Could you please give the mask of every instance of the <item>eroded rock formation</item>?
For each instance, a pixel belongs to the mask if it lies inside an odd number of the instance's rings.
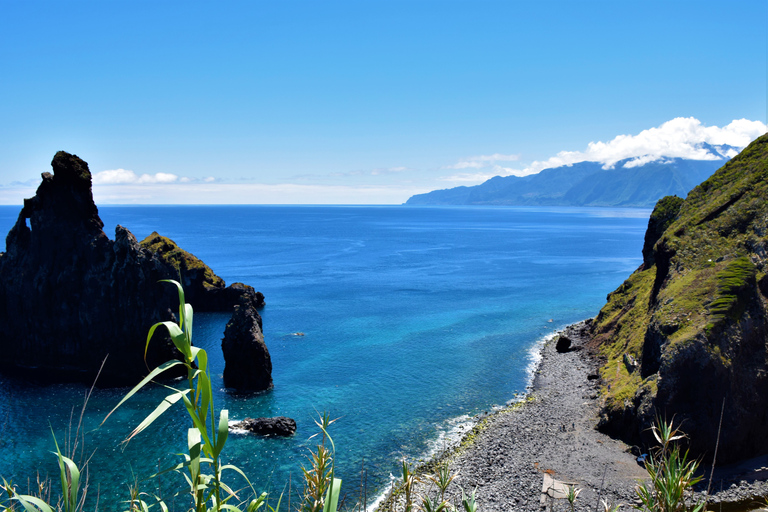
[[[243,392],[268,390],[273,386],[271,358],[263,338],[261,327],[261,319],[256,309],[256,304],[248,295],[243,295],[239,300],[239,304],[235,306],[235,311],[227,325],[222,343],[222,350],[226,364],[223,376],[225,386]]]
[[[198,310],[231,308],[244,295],[251,304],[259,303],[259,294],[250,287],[239,284],[229,288],[203,264],[202,279],[187,266],[175,265],[163,249],[142,247],[127,229],[117,225],[114,242],[107,237],[92,196],[91,177],[87,162],[60,150],[52,160],[53,174],[45,172],[35,197],[25,200],[17,221],[6,237],[6,252],[0,254],[0,364],[3,369],[53,380],[93,380],[104,358],[108,355],[99,383],[103,385],[133,384],[151,368],[173,357],[175,350],[169,340],[156,336],[150,345],[146,365],[143,357],[146,334],[153,322],[172,319],[178,300],[174,288],[157,283],[161,279],[180,279],[187,279]],[[180,249],[173,254],[184,259]]]

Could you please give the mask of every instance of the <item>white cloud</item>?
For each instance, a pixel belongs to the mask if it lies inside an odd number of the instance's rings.
[[[561,151],[555,156],[543,161],[535,161],[521,170],[500,166],[496,162],[518,160],[518,155],[493,154],[467,158],[443,169],[470,169],[485,170],[484,172],[464,173],[441,177],[440,181],[480,183],[494,176],[523,176],[535,174],[545,169],[589,161],[602,163],[605,168],[614,167],[619,161],[628,160],[623,166],[629,168],[657,161],[663,161],[673,158],[682,158],[696,160],[716,160],[733,157],[753,140],[768,131],[768,126],[759,121],[743,119],[735,120],[723,127],[705,126],[697,118],[674,118],[659,126],[645,130],[636,135],[620,135],[608,142],[590,142],[585,151]],[[712,153],[703,144],[710,144],[720,155]]]
[[[106,170],[93,174],[92,178],[93,184],[102,185],[125,184],[164,184],[176,182],[179,178],[177,175],[169,173],[157,173],[153,175],[147,174],[137,175],[134,171],[122,169]]]
[[[761,122],[742,119],[733,121],[724,127],[704,126],[697,118],[674,118],[658,127],[645,130],[636,135],[620,135],[608,142],[590,142],[585,151],[563,151],[548,160],[533,162],[529,168],[535,173],[547,168],[563,166],[585,161],[593,161],[603,163],[606,168],[612,167],[619,161],[629,159],[624,167],[632,167],[671,158],[682,158],[696,160],[717,160],[721,158],[704,148],[705,143],[714,146],[723,156],[732,157],[738,153],[732,149],[721,147],[725,145],[735,147],[741,150],[753,140],[768,131],[768,127]]]
[[[448,169],[484,168],[497,162],[502,161],[506,162],[511,161],[516,161],[519,159],[519,155],[507,155],[496,153],[492,155],[483,155],[475,156],[460,160],[458,163],[443,168]]]

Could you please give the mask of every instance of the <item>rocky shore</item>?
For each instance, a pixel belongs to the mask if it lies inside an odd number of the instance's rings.
[[[623,504],[627,510],[635,503],[637,483],[648,476],[631,451],[631,447],[596,430],[599,408],[597,361],[585,346],[589,338],[585,323],[578,323],[562,331],[573,342],[566,352],[556,351],[556,337],[543,345],[540,364],[536,372],[531,391],[523,402],[508,407],[481,420],[457,447],[451,449],[420,469],[425,477],[439,464],[448,463],[452,474],[456,476],[446,496],[457,503],[462,487],[468,493],[476,488],[479,511],[496,512],[551,510],[569,510],[565,499],[552,499],[558,482],[572,484],[581,489],[574,510],[603,511],[602,500],[609,504]],[[759,496],[768,496],[768,461],[764,457],[735,466],[718,468],[715,472],[709,503],[727,503],[725,510],[747,510],[760,508]],[[403,496],[396,491],[380,506],[379,510],[401,510]],[[436,495],[436,490],[421,482],[415,495]],[[702,498],[707,487],[704,481],[697,497]],[[710,466],[702,468],[709,477]]]

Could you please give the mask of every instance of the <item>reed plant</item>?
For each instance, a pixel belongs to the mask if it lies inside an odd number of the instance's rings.
[[[566,498],[569,504],[571,512],[574,512],[575,502],[577,498],[581,491],[582,490],[574,485],[568,485],[567,488]]]
[[[143,421],[138,424],[122,443],[126,444],[146,429],[169,408],[179,401],[183,403],[193,424],[187,431],[187,453],[183,455],[183,461],[154,475],[154,477],[171,472],[182,473],[193,505],[190,510],[201,512],[227,510],[233,512],[254,512],[268,505],[266,493],[257,494],[246,475],[235,465],[222,463],[221,455],[228,438],[229,428],[228,410],[222,409],[216,418],[207,352],[192,345],[193,321],[193,310],[191,305],[185,302],[184,291],[180,283],[172,280],[162,280],[177,287],[179,303],[179,323],[168,321],[159,322],[151,326],[147,336],[144,353],[145,358],[151,341],[156,330],[161,327],[166,329],[174,345],[183,358],[165,362],[153,370],[122,398],[104,420],[145,386],[173,368],[183,364],[186,370],[187,389],[179,389],[163,384],[170,392]],[[223,478],[225,472],[232,472],[242,476],[251,491],[249,497],[243,500]],[[134,490],[128,503],[129,509],[146,510],[150,505]],[[159,498],[154,499],[161,509],[167,510],[167,505]]]
[[[76,463],[70,458],[62,454],[54,435],[54,442],[56,449],[55,454],[58,460],[60,481],[62,490],[59,498],[53,506],[51,502],[49,482],[37,479],[37,494],[20,494],[12,483],[3,478],[0,487],[8,501],[4,503],[0,500],[0,510],[15,510],[15,503],[19,503],[26,512],[81,512],[84,508],[86,492],[81,493],[81,472]]]
[[[462,500],[461,502],[465,512],[478,512],[478,506],[476,503],[476,489],[474,489],[470,495],[467,495],[462,487]]]
[[[184,404],[192,424],[187,433],[187,453],[183,455],[183,461],[153,476],[174,472],[183,474],[194,512],[255,512],[262,509],[277,512],[280,508],[282,496],[278,497],[276,506],[270,505],[267,493],[257,493],[243,471],[235,465],[222,463],[221,455],[228,438],[229,420],[227,409],[222,409],[216,418],[207,352],[192,345],[193,320],[193,307],[186,302],[182,285],[174,280],[163,280],[176,286],[179,300],[179,323],[170,321],[158,322],[149,329],[145,347],[145,355],[156,329],[163,327],[184,359],[167,361],[154,369],[117,404],[110,414],[138,392],[142,388],[165,372],[179,365],[184,365],[187,375],[187,389],[177,389],[163,384],[171,393],[123,440],[126,444],[147,428],[174,404],[180,401]],[[334,447],[326,428],[332,423],[325,414],[318,424],[322,431],[323,441],[311,458],[311,469],[304,471],[306,493],[300,509],[301,512],[336,512],[341,480],[335,477],[333,457]],[[249,495],[242,499],[223,478],[225,472],[238,474],[247,484]],[[147,496],[134,491],[129,502],[129,511],[147,511],[151,505],[141,496]],[[168,508],[162,499],[155,497],[155,502],[165,512]],[[326,439],[330,445],[330,450],[326,445]]]
[[[403,482],[403,489],[405,497],[405,501],[404,512],[411,512],[413,509],[413,491],[415,486],[419,481],[415,471],[407,461],[403,458],[401,466],[401,471]]]
[[[324,512],[331,511],[336,512],[339,500],[341,480],[335,477],[334,459],[335,455],[335,446],[332,439],[328,433],[328,428],[335,420],[330,420],[328,413],[323,413],[315,423],[321,429],[322,440],[314,452],[310,451],[308,458],[310,462],[309,467],[301,467],[304,479],[304,493],[297,512]]]
[[[431,475],[428,477],[430,481],[434,483],[440,492],[440,501],[443,502],[448,487],[455,477],[456,476],[451,474],[447,463],[443,463],[438,466],[435,475]]]
[[[84,439],[83,420],[87,406],[97,381],[106,361],[106,357],[100,367],[95,380],[85,395],[76,426],[73,431],[74,417],[74,407],[70,416],[69,426],[65,435],[64,450],[60,449],[56,436],[51,426],[51,433],[56,451],[51,453],[57,457],[59,482],[61,487],[61,493],[54,503],[51,494],[52,484],[50,478],[43,478],[37,473],[35,489],[29,489],[28,494],[18,493],[16,485],[3,478],[0,487],[0,511],[15,511],[17,503],[27,512],[82,512],[85,507],[88,490],[89,473],[88,468],[92,453],[87,456],[84,447]],[[78,459],[79,463],[72,459]]]
[[[704,508],[705,503],[699,503],[689,507],[685,502],[693,486],[701,480],[701,476],[696,475],[699,464],[697,460],[689,459],[687,450],[683,451],[678,442],[686,436],[678,428],[674,427],[672,421],[667,422],[657,418],[656,424],[652,428],[653,434],[660,446],[649,454],[645,463],[650,482],[641,484],[637,487],[637,494],[641,503],[634,508],[650,512],[682,512],[686,511],[699,512]]]

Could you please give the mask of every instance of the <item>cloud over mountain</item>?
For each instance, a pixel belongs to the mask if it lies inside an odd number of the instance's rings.
[[[768,126],[759,121],[741,119],[735,120],[723,127],[704,125],[694,117],[677,117],[659,126],[642,131],[636,135],[619,135],[607,142],[590,142],[585,151],[562,151],[545,161],[535,161],[525,168],[515,169],[500,166],[496,163],[504,154],[466,158],[447,168],[454,169],[485,169],[486,171],[473,174],[459,174],[443,177],[443,181],[483,181],[493,176],[523,176],[535,174],[545,169],[571,165],[581,162],[599,162],[609,169],[624,159],[623,167],[630,168],[650,163],[676,158],[695,160],[719,160],[733,157],[753,140],[768,131]]]

